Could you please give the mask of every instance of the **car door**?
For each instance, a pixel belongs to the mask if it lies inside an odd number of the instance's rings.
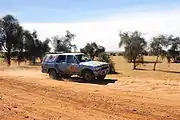
[[[59,55],[56,61],[56,69],[57,69],[59,73],[66,73],[67,66],[66,59],[66,55]]]
[[[67,55],[67,63],[68,67],[67,70],[69,74],[78,74],[80,72],[79,67],[79,65],[77,60],[74,55]]]

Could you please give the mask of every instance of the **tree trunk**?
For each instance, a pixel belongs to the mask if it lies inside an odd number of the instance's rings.
[[[155,61],[153,70],[155,71],[156,67],[156,65],[158,61],[159,56],[157,56],[156,61]]]
[[[35,57],[33,56],[32,60],[32,64],[35,65],[35,61],[36,61]]]
[[[95,57],[93,56],[91,58],[93,61]]]
[[[130,62],[131,64],[133,60],[131,58]]]
[[[136,59],[133,59],[133,70],[137,69],[136,68]]]
[[[40,57],[40,61],[42,64],[43,58],[43,57]]]
[[[17,59],[18,65],[19,66],[20,66],[21,60],[20,58]]]
[[[20,55],[18,53],[17,59],[18,67],[20,65],[21,59]]]
[[[173,60],[175,64],[176,62],[176,56],[173,56]]]
[[[7,54],[6,58],[7,56],[7,63],[9,67],[11,64],[11,54],[10,49],[8,49]]]

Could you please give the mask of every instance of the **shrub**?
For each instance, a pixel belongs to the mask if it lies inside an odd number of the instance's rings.
[[[99,54],[97,58],[98,61],[105,62],[109,63],[110,67],[110,73],[115,73],[114,63],[111,59],[109,54],[108,56],[108,54],[104,52],[104,53]]]

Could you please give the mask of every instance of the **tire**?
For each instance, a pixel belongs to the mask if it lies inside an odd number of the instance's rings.
[[[95,77],[92,71],[87,70],[83,72],[83,78],[87,81],[92,81],[96,78]]]
[[[58,79],[58,75],[54,69],[50,69],[49,72],[49,77],[54,80],[57,80]]]
[[[103,76],[99,76],[98,75],[97,80],[104,80],[106,76],[107,75],[101,75]]]

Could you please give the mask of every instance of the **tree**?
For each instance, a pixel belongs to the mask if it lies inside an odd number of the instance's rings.
[[[150,50],[152,54],[156,56],[156,60],[154,64],[153,70],[155,71],[157,62],[158,62],[158,58],[161,56],[163,58],[167,55],[166,51],[162,48],[166,48],[168,45],[168,37],[164,35],[159,35],[155,37],[153,37],[153,40],[150,44],[150,49],[152,50]]]
[[[17,52],[17,54],[13,57],[17,57],[18,65],[20,65],[21,60],[22,62],[23,56],[23,52],[24,48],[23,37],[24,31],[22,27],[18,27],[17,35],[16,39],[20,39],[18,40],[17,41],[16,46],[16,50],[14,49],[12,50]]]
[[[170,47],[168,50],[168,58],[173,60],[173,62],[178,62],[178,58],[180,55],[180,38],[179,37],[175,37],[171,35],[172,36],[168,37],[168,40]]]
[[[72,52],[72,49],[74,49],[74,53],[77,49],[76,45],[74,45],[71,43],[75,36],[75,35],[68,31],[66,31],[66,35],[62,37],[56,36],[52,37],[52,40],[51,41],[53,45],[55,53],[56,52]]]
[[[80,49],[80,52],[85,53],[85,54],[90,56],[92,60],[93,58],[94,60],[94,55],[95,57],[94,53],[94,49],[92,45],[92,43],[87,43],[87,44],[84,48]]]
[[[50,41],[50,39],[45,39],[47,40],[43,41],[41,46],[42,52],[42,56],[45,56],[45,53],[49,52],[51,49],[49,45]]]
[[[84,48],[80,49],[80,52],[84,53],[90,56],[92,58],[90,59],[94,59],[94,57],[98,57],[99,54],[105,52],[105,48],[102,46],[98,45],[94,42],[92,43],[87,43],[87,44]]]
[[[0,19],[0,40],[1,45],[6,52],[7,50],[6,57],[8,65],[12,64],[11,63],[11,54],[13,50],[17,50],[18,47],[22,40],[22,31],[23,31],[21,26],[19,24],[17,19],[16,19],[11,15],[8,15],[4,16],[4,17]]]
[[[136,69],[137,65],[141,62],[142,64],[143,60],[143,52],[145,49],[147,45],[147,44],[144,38],[142,37],[140,32],[136,31],[132,32],[120,32],[119,37],[120,35],[120,40],[119,47],[121,48],[123,45],[125,49],[124,56],[129,62],[133,62],[133,69]]]
[[[25,57],[29,60],[34,64],[35,64],[35,62],[38,57],[42,60],[42,58],[45,54],[45,53],[50,51],[49,43],[50,41],[51,40],[47,39],[43,42],[39,40],[37,36],[37,32],[35,31],[34,30],[31,34],[31,32],[26,30],[24,33],[24,48],[26,52],[24,53],[26,53]]]
[[[52,41],[51,39],[53,46],[55,52],[71,52],[71,47],[66,45],[64,41],[64,38],[60,38],[59,36],[56,36],[52,37]]]
[[[24,48],[26,52],[27,53],[25,57],[29,60],[34,64],[35,64],[35,59],[38,53],[36,45],[35,41],[36,43],[36,36],[37,38],[35,30],[32,34],[30,31],[26,30],[24,32],[24,45],[25,47]]]
[[[73,34],[69,31],[67,29],[66,33],[65,38],[66,43],[70,46],[71,46],[71,50],[73,47],[74,51],[75,53],[77,49],[77,46],[71,43],[74,38],[75,38],[75,34]]]

